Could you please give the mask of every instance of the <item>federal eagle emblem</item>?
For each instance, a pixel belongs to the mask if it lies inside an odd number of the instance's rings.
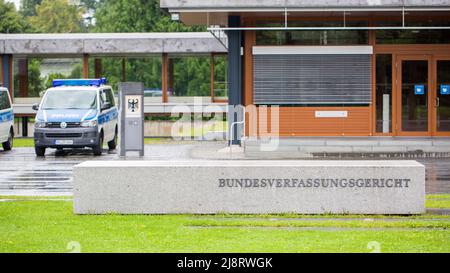
[[[128,99],[128,108],[132,113],[133,111],[133,113],[137,111],[139,107],[139,99]]]

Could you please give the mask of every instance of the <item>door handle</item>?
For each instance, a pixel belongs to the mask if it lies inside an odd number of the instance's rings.
[[[436,97],[436,101],[435,99],[436,102],[435,106],[436,108],[440,106],[440,101],[439,97]]]

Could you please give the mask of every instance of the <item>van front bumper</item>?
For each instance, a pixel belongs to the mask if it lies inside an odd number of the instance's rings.
[[[98,144],[99,135],[98,130],[95,126],[90,128],[75,128],[71,129],[47,128],[35,128],[34,137],[35,145],[36,147],[57,148],[78,148],[93,147]]]

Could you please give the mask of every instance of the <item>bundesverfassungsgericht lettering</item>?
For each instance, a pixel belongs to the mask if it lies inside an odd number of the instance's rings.
[[[342,178],[335,179],[329,178],[272,178],[220,178],[218,181],[219,188],[408,188],[412,179],[400,178]]]

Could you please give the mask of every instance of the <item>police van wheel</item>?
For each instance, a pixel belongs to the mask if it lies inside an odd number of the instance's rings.
[[[5,151],[9,151],[11,150],[13,146],[13,143],[14,137],[12,129],[9,134],[8,139],[6,142],[2,143],[3,148]]]
[[[35,148],[35,152],[38,157],[42,157],[45,156],[46,147],[42,147],[36,146]]]
[[[97,145],[93,147],[93,152],[95,156],[100,156],[102,155],[103,141],[103,134],[102,134],[99,136],[98,143]]]
[[[109,143],[108,141],[108,146],[109,150],[115,150],[117,145],[118,131],[116,126],[115,133],[113,140],[112,139]]]

